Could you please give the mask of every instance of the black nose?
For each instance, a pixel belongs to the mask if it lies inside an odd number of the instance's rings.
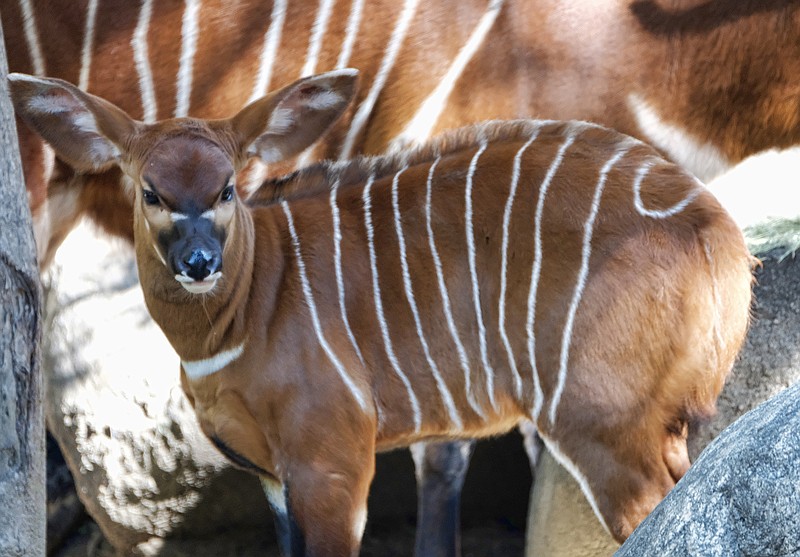
[[[201,281],[218,270],[219,264],[219,258],[215,257],[212,253],[204,249],[195,249],[188,254],[182,261],[184,268],[182,270],[186,275],[197,281]]]

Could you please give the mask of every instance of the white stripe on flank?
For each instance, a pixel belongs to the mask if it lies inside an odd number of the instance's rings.
[[[715,358],[714,369],[718,369],[720,362],[720,352],[723,348],[724,344],[720,330],[720,324],[721,320],[720,311],[721,303],[716,274],[716,267],[708,243],[704,242],[704,249],[705,255],[709,269],[709,273],[711,280],[711,285],[715,319],[714,317],[713,331],[715,344],[714,349]]]
[[[447,410],[451,423],[459,430],[463,429],[463,424],[451,394],[441,375],[439,368],[431,354],[429,346],[422,329],[422,322],[413,292],[413,287],[407,259],[407,252],[405,240],[402,228],[402,223],[399,205],[398,185],[400,175],[405,171],[405,167],[395,175],[392,184],[392,199],[395,227],[398,239],[405,293],[414,318],[417,333],[427,361],[434,377],[441,399]]]
[[[299,239],[289,205],[286,201],[282,201],[281,205],[287,220],[288,227],[292,241],[295,258],[297,262],[299,276],[305,301],[312,319],[312,322],[318,341],[339,375],[353,396],[359,404],[363,411],[368,412],[367,403],[363,395],[347,372],[325,337],[319,317],[312,290],[306,273],[306,269],[301,250]]]
[[[152,0],[143,0],[138,20],[131,43],[136,67],[139,78],[139,83],[143,113],[143,119],[145,123],[154,123],[157,117],[157,107],[152,73],[149,60],[147,36],[152,12]]]
[[[522,393],[522,380],[516,364],[516,359],[512,350],[505,326],[506,310],[507,275],[509,234],[511,215],[521,172],[521,159],[523,154],[539,135],[540,127],[537,127],[529,139],[519,150],[516,154],[513,163],[512,178],[504,212],[501,254],[501,274],[499,302],[499,321],[498,327],[503,344],[506,349],[515,387],[515,393],[518,399]]]
[[[316,18],[312,27],[305,63],[301,72],[301,77],[309,76],[315,73],[316,68],[324,37],[332,11],[333,4],[333,0],[320,0]]]
[[[334,242],[334,256],[335,272],[339,302],[341,316],[346,330],[347,335],[360,361],[364,363],[363,356],[353,333],[347,316],[345,300],[345,292],[341,260],[341,243],[342,239],[339,209],[337,203],[337,195],[341,180],[337,179],[332,186],[330,197],[330,202],[334,232],[333,236]]]
[[[348,67],[349,62],[352,54],[353,47],[360,25],[363,9],[364,0],[353,0],[350,13],[347,24],[345,37],[342,46],[339,57],[336,64],[336,69],[342,69]]]
[[[490,0],[487,9],[469,38],[457,55],[435,89],[425,100],[401,133],[390,142],[390,150],[420,143],[428,139],[439,117],[443,111],[446,103],[464,69],[480,47],[493,25],[503,5],[504,0]]]
[[[586,478],[574,462],[561,451],[558,443],[554,440],[549,439],[539,433],[545,445],[552,455],[576,480],[600,523],[610,536],[611,532],[599,510],[599,506]]]
[[[471,373],[466,351],[459,336],[453,315],[449,296],[446,286],[441,260],[436,246],[432,224],[431,198],[432,194],[432,182],[435,169],[442,157],[438,157],[430,167],[427,179],[426,202],[426,221],[429,244],[434,263],[438,285],[443,304],[443,309],[450,334],[455,344],[464,376],[466,397],[471,407],[482,419],[487,419],[484,411],[474,398],[471,385]]]
[[[255,84],[248,102],[248,104],[260,98],[266,94],[269,88],[272,71],[282,32],[286,14],[288,0],[275,0],[271,16],[271,21],[268,29],[265,35],[261,59]]]
[[[492,408],[497,411],[494,387],[494,371],[489,360],[486,333],[481,304],[479,283],[476,262],[476,252],[474,235],[472,198],[473,180],[477,167],[478,160],[487,147],[487,143],[483,141],[470,162],[466,179],[465,194],[465,227],[470,275],[472,285],[473,301],[478,328],[480,353],[485,376],[487,392]]]
[[[634,204],[640,215],[657,219],[661,219],[669,217],[679,213],[685,209],[699,194],[701,189],[697,188],[681,201],[670,208],[662,210],[650,210],[645,207],[641,198],[641,186],[644,179],[652,168],[652,167],[663,161],[656,159],[651,159],[644,163],[638,170],[633,184],[634,200]]]
[[[401,46],[417,8],[420,0],[405,0],[403,9],[390,38],[375,79],[369,92],[360,105],[353,118],[342,148],[340,152],[340,160],[349,159],[357,137],[366,123],[394,65]]]
[[[196,380],[213,374],[221,370],[240,357],[244,349],[244,343],[235,347],[221,352],[208,358],[202,360],[190,361],[181,361],[181,364],[187,376],[191,380]]]
[[[20,0],[20,9],[22,13],[23,23],[25,36],[32,64],[34,74],[38,76],[45,76],[45,66],[38,34],[33,8],[30,0]]]
[[[537,422],[544,398],[536,362],[535,345],[535,323],[536,299],[542,264],[542,238],[541,227],[545,198],[553,178],[563,160],[566,151],[576,139],[577,133],[577,128],[571,128],[567,137],[560,147],[545,176],[544,180],[540,186],[535,217],[535,224],[534,237],[535,245],[534,260],[528,299],[526,332],[528,341],[528,353],[534,382],[535,394],[533,413],[533,421]]]
[[[555,425],[558,406],[565,387],[571,341],[575,318],[585,287],[588,275],[591,252],[591,245],[595,223],[608,174],[613,167],[630,149],[630,144],[625,144],[605,163],[601,170],[592,201],[591,210],[584,227],[581,265],[578,275],[575,289],[567,315],[562,341],[558,378],[551,401],[549,415],[551,425]]]
[[[176,98],[175,117],[184,117],[188,115],[190,104],[193,73],[193,67],[199,33],[198,24],[200,5],[200,0],[185,0],[185,8],[182,20],[182,27],[181,36],[182,42],[180,62],[176,86]]]
[[[89,0],[87,7],[86,24],[85,23],[83,46],[82,44],[81,65],[78,86],[81,90],[87,90],[88,88],[95,28],[97,10],[99,0]]]
[[[377,265],[376,252],[374,242],[374,231],[371,214],[371,202],[370,191],[375,178],[371,174],[364,188],[362,196],[363,200],[371,270],[372,272],[373,294],[376,312],[383,339],[385,349],[390,362],[395,372],[403,383],[407,391],[413,414],[413,418],[416,432],[420,431],[422,418],[419,403],[410,382],[405,374],[401,369],[392,345],[382,303]]]

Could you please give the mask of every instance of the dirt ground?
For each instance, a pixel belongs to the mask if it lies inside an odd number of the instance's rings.
[[[278,548],[273,544],[267,543],[255,532],[243,532],[237,543],[224,546],[207,540],[176,541],[166,544],[159,553],[159,557],[191,557],[209,555],[231,557],[279,557]],[[524,532],[508,525],[497,524],[468,528],[463,531],[462,546],[462,557],[521,557],[524,553]],[[414,530],[413,525],[402,525],[392,528],[367,528],[360,555],[364,557],[407,557],[413,554]],[[113,549],[103,538],[97,526],[88,520],[54,555],[58,557],[115,557]]]
[[[518,433],[513,433],[507,436],[478,443],[465,483],[462,505],[462,557],[520,557],[524,555],[526,517],[531,481],[529,465]],[[413,467],[408,451],[397,451],[378,456],[375,480],[370,494],[369,517],[360,555],[364,557],[407,557],[413,554],[415,527],[415,489]],[[255,528],[239,531],[227,531],[207,539],[167,539],[157,552],[158,557],[279,557],[274,541],[273,526],[270,521],[262,530]],[[52,557],[117,557],[97,525],[83,513],[62,513],[66,520],[72,520],[73,524],[61,524],[70,532],[48,553]],[[57,446],[50,444],[48,453],[49,497],[59,496],[64,501],[70,497],[71,478],[65,466],[60,464]]]

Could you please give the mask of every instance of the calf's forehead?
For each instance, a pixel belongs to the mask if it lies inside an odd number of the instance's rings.
[[[141,169],[141,175],[145,182],[153,186],[161,198],[176,209],[186,210],[207,208],[213,204],[234,173],[233,164],[228,154],[216,143],[204,137],[183,135],[165,138],[150,150]]]

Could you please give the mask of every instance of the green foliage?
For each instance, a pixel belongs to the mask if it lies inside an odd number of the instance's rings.
[[[784,259],[788,256],[793,256],[800,247],[800,217],[792,219],[778,218],[771,218],[766,221],[745,228],[744,233],[749,249],[754,256],[760,257],[768,253],[777,257],[779,261]],[[773,253],[776,249],[781,251]]]

